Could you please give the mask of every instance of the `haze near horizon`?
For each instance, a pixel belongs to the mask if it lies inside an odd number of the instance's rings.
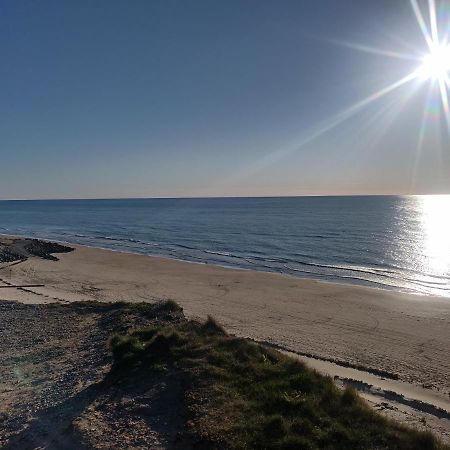
[[[450,194],[450,111],[448,94],[450,90],[450,1],[341,0],[221,2],[139,1],[131,3],[111,1],[64,3],[54,2],[4,1],[0,10],[0,46],[4,62],[0,77],[1,89],[0,110],[1,157],[0,198],[83,198],[394,194]]]

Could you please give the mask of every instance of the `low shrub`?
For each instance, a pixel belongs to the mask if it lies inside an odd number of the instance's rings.
[[[242,449],[314,450],[318,449],[343,450],[389,449],[402,450],[450,450],[429,434],[409,429],[390,422],[364,404],[353,389],[339,390],[329,377],[324,377],[307,368],[303,364],[276,351],[245,339],[229,336],[211,316],[203,323],[179,320],[179,315],[175,323],[143,329],[128,336],[115,337],[111,343],[115,368],[120,368],[121,376],[128,377],[134,372],[129,368],[139,367],[141,378],[148,371],[183,373],[189,382],[186,386],[186,406],[188,413],[186,434],[198,449]],[[175,303],[167,303],[151,306],[160,312],[180,313]],[[150,310],[138,306],[147,314]]]

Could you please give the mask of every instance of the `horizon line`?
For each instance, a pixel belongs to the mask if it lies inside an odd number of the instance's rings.
[[[286,195],[240,195],[220,196],[160,196],[138,197],[76,197],[44,198],[10,198],[0,199],[1,202],[12,201],[57,201],[108,200],[172,200],[205,199],[263,199],[286,198],[328,197],[409,197],[432,196],[450,196],[450,191],[449,193],[445,193],[397,194],[320,194]]]

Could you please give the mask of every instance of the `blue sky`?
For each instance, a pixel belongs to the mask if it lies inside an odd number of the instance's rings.
[[[407,0],[374,0],[218,1],[78,1],[74,2],[5,0],[0,4],[0,159],[1,165],[0,198],[69,198],[187,196],[368,194],[381,193],[450,193],[450,141],[439,102],[426,113],[427,121],[420,152],[417,145],[429,83],[411,83],[398,89],[331,128],[335,115],[414,70],[418,62],[359,51],[341,44],[345,41],[409,53],[425,52],[425,44]]]

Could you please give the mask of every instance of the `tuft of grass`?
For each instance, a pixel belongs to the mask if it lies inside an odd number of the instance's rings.
[[[115,367],[128,370],[136,366],[140,361],[140,357],[144,350],[144,345],[140,339],[136,336],[114,336],[111,341],[111,345],[114,362]]]
[[[215,319],[208,315],[207,320],[202,324],[200,328],[201,332],[205,335],[217,335],[226,336],[226,333],[227,334],[222,326],[217,323]]]
[[[183,311],[182,307],[177,304],[174,300],[169,299],[157,303],[156,305],[158,310],[161,312],[172,313],[178,313]]]
[[[341,398],[341,402],[343,406],[351,407],[351,406],[355,405],[358,401],[358,397],[356,392],[354,389],[347,387],[344,391]]]
[[[128,311],[134,313],[141,315],[142,317],[149,318],[173,319],[178,317],[182,315],[183,310],[177,303],[172,300],[165,300],[156,303],[152,303],[144,302],[129,304]]]
[[[230,336],[212,317],[203,322],[180,320],[136,331],[126,336],[117,336],[110,341],[114,360],[113,372],[127,381],[133,376],[148,380],[147,374],[162,369],[183,374],[183,380],[187,379],[185,397],[188,414],[185,435],[193,443],[195,448],[241,450],[260,449],[285,450],[296,449],[315,450],[319,449],[348,450],[384,449],[407,450],[450,450],[429,434],[412,430],[389,421],[368,407],[352,389],[339,390],[331,379],[306,368],[303,364],[274,350],[244,339]],[[171,314],[181,311],[170,302],[156,307]],[[146,307],[133,305],[147,315]]]

